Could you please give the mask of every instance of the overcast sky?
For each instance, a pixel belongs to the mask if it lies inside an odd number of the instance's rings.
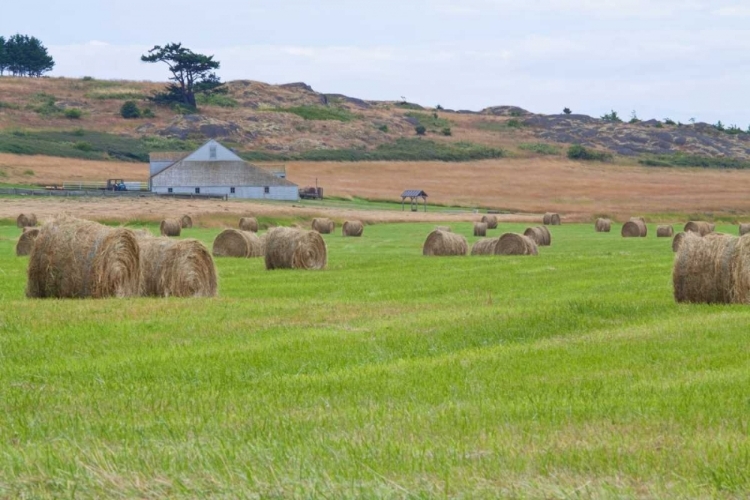
[[[424,105],[477,110],[493,105],[517,105],[539,113],[559,113],[565,105],[577,112],[598,116],[614,108],[625,118],[635,109],[640,118],[670,118],[687,122],[691,117],[712,123],[718,120],[746,128],[750,125],[750,1],[728,0],[300,0],[131,0],[117,3],[98,0],[40,0],[32,3],[4,2],[0,16],[0,33],[7,35],[18,32],[37,36],[47,45],[57,64],[53,74],[58,76],[150,80],[165,80],[165,66],[141,63],[139,57],[153,45],[179,41],[197,52],[214,54],[221,63],[222,80],[250,79],[276,83],[303,81],[320,91],[370,99],[395,100],[402,96]]]

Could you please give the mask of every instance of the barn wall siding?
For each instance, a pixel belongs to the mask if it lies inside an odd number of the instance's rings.
[[[265,199],[287,201],[298,201],[298,190],[296,187],[282,186],[269,186],[269,193],[264,193],[264,187],[235,187],[235,194],[230,193],[230,186],[213,186],[209,187],[200,187],[200,194],[211,194],[226,195],[231,198],[246,199]],[[174,194],[195,194],[195,187],[185,187],[171,186]],[[154,187],[153,191],[159,194],[167,194],[170,187]]]

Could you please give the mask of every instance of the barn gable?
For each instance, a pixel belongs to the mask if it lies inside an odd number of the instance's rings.
[[[229,149],[212,139],[182,160],[184,162],[201,162],[224,161],[230,161],[241,162],[244,160]]]
[[[260,168],[243,161],[189,161],[189,157],[174,164],[153,177],[152,178],[152,186],[157,187],[183,186],[188,187],[241,186],[284,186],[297,187],[294,183],[276,176]]]

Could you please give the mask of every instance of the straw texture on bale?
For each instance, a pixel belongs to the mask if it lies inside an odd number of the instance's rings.
[[[641,219],[633,218],[624,224],[622,228],[621,233],[622,237],[647,237],[647,226]]]
[[[692,232],[700,234],[702,237],[713,232],[715,228],[715,225],[704,221],[691,221],[686,224],[684,228],[684,232]]]
[[[26,227],[32,227],[37,225],[37,218],[35,214],[25,214],[21,213],[17,218],[17,227],[21,228]]]
[[[498,226],[498,220],[496,216],[494,215],[484,215],[481,220],[481,222],[487,224],[487,228],[490,229],[496,229]]]
[[[217,295],[217,275],[213,259],[203,243],[195,239],[175,240],[164,237],[153,237],[138,235],[137,239],[140,250],[141,276],[140,285],[140,293],[144,296],[167,297],[213,297]]]
[[[219,234],[214,240],[212,248],[212,252],[215,257],[224,257],[247,258],[262,257],[264,254],[263,244],[261,240],[255,233],[231,229],[226,229]]]
[[[739,232],[740,236],[750,233],[750,223],[741,223],[739,226]]]
[[[598,218],[595,223],[595,228],[596,232],[610,232],[611,228],[611,220],[602,218]]]
[[[475,236],[482,237],[486,236],[487,231],[488,227],[487,223],[475,223],[474,226],[474,230],[473,235]]]
[[[26,296],[33,298],[77,298],[128,297],[138,295],[140,282],[140,250],[134,232],[124,228],[110,228],[97,223],[68,217],[59,217],[45,224],[41,229],[30,255]]]
[[[259,229],[259,226],[256,218],[252,217],[242,217],[239,221],[239,229],[243,231],[248,231],[252,232],[257,233]]]
[[[551,246],[551,235],[549,231],[546,226],[539,226],[535,227],[527,228],[523,235],[529,238],[533,241],[539,246]]]
[[[657,227],[657,237],[661,238],[662,237],[669,237],[671,238],[674,234],[674,230],[672,226],[670,225],[660,225],[658,226]]]
[[[675,252],[679,251],[679,249],[684,239],[688,233],[682,232],[680,232],[675,235],[673,239],[672,246],[673,252]],[[693,234],[695,233],[691,233],[689,234]]]
[[[546,213],[543,218],[543,224],[546,225],[561,225],[561,219],[558,213]]]
[[[193,227],[193,223],[192,218],[188,215],[183,215],[180,220],[181,228],[191,228]]]
[[[464,236],[450,232],[437,229],[429,234],[423,246],[423,255],[428,256],[465,256],[468,252],[468,243]]]
[[[329,234],[333,232],[335,228],[335,223],[331,220],[327,218],[315,218],[312,222],[312,229],[316,231],[321,234]]]
[[[473,246],[471,251],[471,255],[494,255],[495,251],[494,247],[497,242],[497,238],[487,238],[476,241]]]
[[[635,221],[639,221],[643,223],[644,224],[646,224],[645,218],[644,217],[636,216],[637,217],[632,217],[628,220]]]
[[[538,255],[538,251],[537,244],[531,239],[524,235],[513,233],[504,233],[498,240],[495,246],[495,255]]]
[[[160,227],[160,232],[162,236],[176,237],[180,235],[182,226],[180,221],[176,219],[166,219],[161,222]]]
[[[345,221],[342,227],[342,235],[350,237],[361,237],[363,233],[364,227],[363,223],[360,221]]]
[[[268,230],[265,248],[265,264],[267,270],[280,269],[294,269],[317,270],[324,269],[327,264],[327,250],[325,242],[318,232],[281,227]]]
[[[39,234],[40,230],[39,228],[31,227],[26,227],[23,232],[17,243],[16,248],[16,256],[25,256],[30,254],[35,241]]]

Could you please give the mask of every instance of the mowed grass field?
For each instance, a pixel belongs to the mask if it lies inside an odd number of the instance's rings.
[[[0,498],[189,498],[745,498],[750,490],[750,307],[674,304],[671,283],[671,239],[656,239],[653,224],[646,239],[621,239],[618,224],[610,234],[595,233],[592,224],[551,227],[553,242],[536,257],[423,258],[420,248],[432,224],[367,225],[362,239],[326,235],[330,264],[324,272],[265,271],[262,260],[217,259],[221,296],[215,299],[27,300],[23,294],[28,258],[14,257],[17,227],[0,227]],[[218,229],[184,230],[210,245]],[[522,230],[527,226],[508,224],[490,234]],[[455,232],[471,234],[471,224],[451,224]],[[716,229],[736,234],[735,225]]]

